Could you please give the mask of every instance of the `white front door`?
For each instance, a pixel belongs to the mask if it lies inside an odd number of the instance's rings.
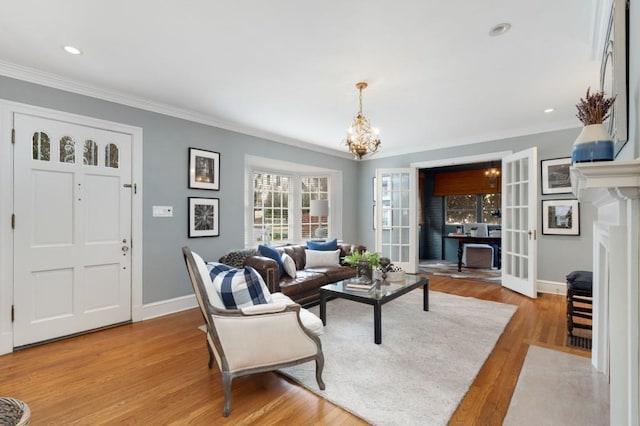
[[[401,169],[376,169],[376,176],[376,223],[376,250],[384,257],[388,257],[394,265],[398,266],[408,273],[417,273],[417,227],[411,226],[416,223],[416,192],[415,188],[417,169],[403,168]]]
[[[14,207],[15,219],[14,242],[14,348],[33,343],[131,320],[131,257],[129,252],[131,237],[131,188],[124,185],[131,183],[132,135],[24,114],[14,113],[15,138],[14,161]]]
[[[536,147],[503,157],[502,164],[502,201],[503,205],[502,228],[502,285],[517,292],[532,298],[537,298],[537,196],[538,192],[537,177],[537,150]]]

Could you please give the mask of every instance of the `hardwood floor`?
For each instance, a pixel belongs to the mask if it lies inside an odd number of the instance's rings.
[[[223,398],[221,380],[217,367],[207,369],[208,356],[204,334],[196,328],[203,322],[198,309],[188,311],[138,323],[118,327],[0,356],[0,396],[10,396],[26,401],[31,408],[33,425],[89,425],[112,424],[138,425],[283,424],[310,425],[356,425],[367,423],[273,372],[240,378],[233,381],[231,415],[227,419],[222,416]],[[565,297],[543,294],[534,301],[496,285],[434,276],[429,276],[431,290],[518,305],[518,309],[450,421],[454,425],[474,424],[499,425],[504,417],[529,345],[534,344],[585,356],[590,353],[565,347]]]

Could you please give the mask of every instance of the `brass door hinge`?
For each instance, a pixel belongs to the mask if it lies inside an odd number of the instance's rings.
[[[11,307],[11,322],[14,322],[15,320],[15,307],[13,304]]]
[[[12,229],[15,229],[15,214],[12,214],[11,217],[11,225]]]
[[[14,127],[11,131],[11,143],[14,144],[15,144],[15,131]]]

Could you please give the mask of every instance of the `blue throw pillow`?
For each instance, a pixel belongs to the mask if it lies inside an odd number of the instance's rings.
[[[285,271],[283,262],[282,261],[280,253],[274,248],[270,246],[262,245],[258,245],[258,249],[261,255],[262,256],[270,258],[276,261],[279,271],[279,279],[283,276]]]
[[[306,242],[308,250],[327,251],[334,251],[338,249],[337,238],[333,238],[335,239],[329,241],[323,242],[316,242],[309,240]]]

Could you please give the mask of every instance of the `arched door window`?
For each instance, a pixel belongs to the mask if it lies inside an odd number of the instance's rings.
[[[50,141],[49,137],[46,133],[42,132],[35,132],[32,139],[32,155],[34,160],[46,161],[50,161]]]

